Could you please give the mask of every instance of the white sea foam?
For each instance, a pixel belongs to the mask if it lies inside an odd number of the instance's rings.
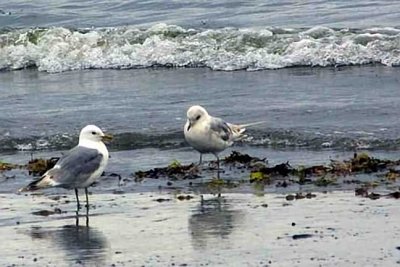
[[[0,70],[12,70],[36,66],[40,71],[59,72],[70,70],[112,68],[142,68],[154,66],[179,67],[206,67],[216,70],[230,71],[243,69],[250,70],[274,69],[297,66],[321,66],[354,65],[378,63],[390,66],[400,66],[400,29],[392,28],[373,28],[364,30],[332,29],[325,27],[316,27],[304,30],[268,28],[260,29],[237,29],[233,28],[215,29],[185,29],[175,25],[158,24],[144,30],[132,27],[75,30],[63,28],[16,30],[8,31],[0,34]]]

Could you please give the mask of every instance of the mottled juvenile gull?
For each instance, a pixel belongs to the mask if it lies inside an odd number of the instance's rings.
[[[199,164],[202,164],[202,153],[213,153],[217,159],[217,165],[219,170],[219,158],[218,154],[233,144],[233,142],[241,139],[245,137],[244,133],[246,129],[245,127],[262,123],[264,122],[260,122],[238,125],[228,123],[221,119],[210,115],[208,113],[203,107],[196,105],[189,108],[187,112],[187,121],[184,127],[184,135],[187,143],[200,153],[200,159]],[[218,175],[219,178],[219,171]]]
[[[88,125],[81,130],[79,138],[79,144],[64,154],[53,168],[49,170],[39,179],[30,183],[29,185],[19,190],[20,192],[29,191],[52,187],[61,187],[67,189],[74,189],[77,201],[77,212],[80,208],[78,193],[78,188],[84,188],[86,196],[87,210],[89,209],[88,192],[87,188],[102,174],[107,164],[109,156],[108,150],[102,141],[111,139],[111,136],[104,134],[96,125]]]

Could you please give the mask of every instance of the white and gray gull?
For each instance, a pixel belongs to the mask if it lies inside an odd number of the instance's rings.
[[[88,192],[88,187],[93,184],[95,180],[99,178],[103,172],[108,162],[109,154],[107,149],[103,141],[111,140],[111,136],[103,133],[101,129],[94,125],[87,125],[80,132],[78,145],[67,152],[60,158],[54,167],[42,175],[39,179],[32,182],[19,190],[20,192],[31,191],[52,187],[59,187],[67,189],[74,189],[77,201],[77,211],[79,211],[80,207],[78,192],[79,187],[85,189],[87,209],[89,209]]]
[[[211,116],[204,108],[198,105],[190,107],[187,112],[187,120],[184,129],[184,136],[187,143],[200,153],[200,159],[199,164],[202,164],[202,154],[207,153],[213,153],[217,159],[217,165],[219,171],[219,153],[221,152],[238,140],[245,138],[244,133],[246,129],[245,127],[259,124],[265,122],[260,122],[238,125],[229,123],[219,118]]]

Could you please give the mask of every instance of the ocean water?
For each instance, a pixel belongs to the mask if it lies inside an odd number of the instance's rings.
[[[218,72],[203,68],[181,69],[97,70],[76,71],[50,74],[32,69],[21,71],[2,72],[2,97],[0,101],[0,119],[2,123],[0,134],[0,147],[2,151],[66,149],[75,144],[80,128],[87,123],[93,123],[114,134],[116,139],[109,145],[115,150],[124,150],[143,148],[178,148],[186,146],[182,131],[186,118],[186,109],[193,104],[202,104],[212,113],[234,123],[244,123],[254,121],[265,121],[265,124],[248,129],[251,137],[241,142],[246,145],[257,147],[287,148],[355,150],[360,149],[384,149],[391,150],[399,148],[398,133],[400,129],[398,114],[400,99],[398,88],[400,69],[381,66],[365,66],[361,67],[326,68],[292,68],[270,71],[248,72]]]
[[[32,67],[51,73],[71,70],[144,68],[153,66],[176,67],[205,67],[215,70],[245,70],[249,71],[304,66],[339,66],[373,64],[396,66],[400,65],[400,41],[399,14],[400,4],[396,1],[270,1],[219,1],[127,1],[121,2],[101,1],[12,1],[1,6],[0,23],[0,70],[15,70]]]
[[[123,1],[14,1],[1,4],[0,19],[0,153],[15,153],[19,151],[47,151],[67,149],[76,143],[79,129],[86,124],[94,123],[115,134],[115,141],[110,145],[113,150],[131,150],[144,148],[173,149],[186,148],[182,133],[186,110],[192,104],[202,104],[212,113],[236,124],[262,120],[267,122],[250,130],[251,136],[240,145],[257,148],[349,151],[368,150],[395,150],[399,148],[399,80],[400,48],[399,1],[393,1],[246,1]]]
[[[211,2],[198,0],[191,1],[185,0],[162,1],[153,0],[139,1],[135,0],[123,1],[96,1],[92,0],[74,1],[46,1],[42,0],[28,1],[18,0],[14,1],[1,1],[1,16],[0,24],[6,27],[19,28],[39,26],[43,27],[62,26],[83,28],[92,27],[114,27],[126,25],[134,25],[147,27],[160,22],[194,28],[249,27],[253,26],[260,27],[272,26],[276,27],[312,27],[318,25],[333,27],[358,28],[377,26],[399,26],[400,16],[398,12],[400,4],[397,0],[356,0],[352,1],[338,0],[317,0],[305,1],[301,0],[241,1],[216,0]]]

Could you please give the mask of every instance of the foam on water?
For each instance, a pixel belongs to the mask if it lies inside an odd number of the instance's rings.
[[[111,68],[115,69],[134,68],[143,68],[155,66],[174,67],[207,67],[213,70],[231,71],[236,70],[251,70],[273,69],[300,66],[331,66],[356,65],[377,63],[392,66],[400,66],[400,29],[387,27],[358,30],[346,29],[335,29],[324,27],[315,27],[308,29],[289,29],[268,27],[255,29],[246,28],[198,29],[185,29],[175,25],[157,24],[147,29],[128,27],[81,29],[69,29],[60,27],[13,30],[5,30],[0,35],[0,70],[14,70],[31,67],[36,67],[39,71],[58,72],[73,70]]]
[[[338,133],[327,131],[323,132],[313,131],[300,131],[280,129],[274,129],[256,130],[252,129],[251,136],[234,145],[243,145],[255,147],[269,147],[281,149],[295,149],[299,148],[316,150],[325,149],[329,149],[345,151],[355,151],[359,149],[378,150],[396,150],[400,149],[400,144],[399,139],[376,133],[361,131]],[[133,132],[119,133],[114,135],[114,140],[106,146],[113,150],[127,150],[148,148],[169,149],[176,149],[188,146],[184,140],[180,131],[175,131],[166,133],[149,135],[144,133]],[[45,136],[34,136],[22,138],[0,137],[0,152],[25,151],[56,150],[66,150],[76,145],[78,140],[78,136],[71,134],[55,135]]]

